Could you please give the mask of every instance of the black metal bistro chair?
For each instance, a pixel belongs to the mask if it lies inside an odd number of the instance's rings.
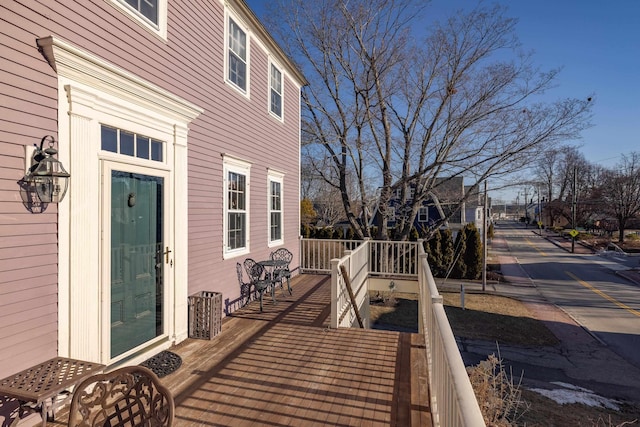
[[[251,300],[251,282],[244,282],[243,270],[243,266],[238,262],[236,265],[237,274],[240,288],[240,296],[242,300],[242,306],[247,305]]]
[[[258,293],[260,301],[260,311],[263,311],[263,293],[271,287],[271,292],[274,305],[276,303],[275,294],[275,289],[273,280],[266,277],[265,268],[251,258],[247,258],[243,263],[251,284]]]
[[[283,287],[283,283],[286,278],[288,290],[290,295],[292,295],[292,289],[290,285],[291,272],[289,266],[290,262],[292,261],[293,255],[288,249],[284,248],[280,248],[270,254],[270,258],[273,260],[281,261],[284,263],[280,266],[275,267],[273,277],[274,282],[279,282],[281,287]]]

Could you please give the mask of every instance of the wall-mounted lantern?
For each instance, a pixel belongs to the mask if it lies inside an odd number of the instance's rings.
[[[53,147],[55,140],[50,134],[41,139],[40,146],[36,148],[32,156],[31,166],[22,180],[35,190],[37,196],[41,203],[57,203],[63,200],[67,190],[70,175],[64,168],[61,162],[52,156],[57,155],[57,150]],[[49,138],[49,146],[43,150],[44,142]]]

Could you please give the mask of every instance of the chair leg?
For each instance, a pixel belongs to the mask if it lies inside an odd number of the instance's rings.
[[[289,294],[292,295],[292,289],[290,285],[290,277],[288,274],[286,278],[287,279],[287,283]]]
[[[261,295],[259,296],[260,302],[260,310],[262,313],[263,309],[263,296],[264,290],[260,290],[259,294]]]

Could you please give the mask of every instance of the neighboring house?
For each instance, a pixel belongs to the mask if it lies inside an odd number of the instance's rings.
[[[465,217],[468,223],[473,222],[481,235],[483,234],[484,222],[484,192],[477,190],[473,191],[472,186],[465,186],[465,192],[469,192],[470,194],[465,204]],[[488,218],[491,218],[491,198],[487,196],[487,203],[489,207],[489,211]]]
[[[263,259],[280,246],[293,251],[295,268],[298,260],[299,202],[300,90],[307,82],[242,0],[183,1],[173,0],[102,0],[37,2],[12,0],[0,2],[0,61],[0,149],[2,153],[0,223],[0,378],[57,355],[114,365],[136,363],[188,337],[188,296],[204,290],[220,292],[231,304],[240,296],[235,264],[247,258]],[[31,161],[31,147],[48,134],[55,138],[58,157],[71,176],[67,194],[61,202],[40,206],[32,200],[23,201],[19,182]]]
[[[462,177],[454,177],[450,178],[440,178],[436,180],[436,184],[433,189],[429,192],[430,197],[424,201],[419,209],[414,222],[414,226],[417,230],[429,228],[444,218],[449,217],[443,226],[455,230],[459,230],[466,224],[465,215],[465,203],[458,209],[460,202],[464,196],[464,186]],[[387,222],[388,227],[392,228],[396,226],[397,217],[403,210],[406,204],[402,202],[401,197],[400,190],[396,190],[393,195],[389,203],[389,214]],[[381,216],[377,205],[375,206],[370,225],[379,226],[381,223]],[[407,203],[412,202],[414,195],[414,185],[409,190]]]

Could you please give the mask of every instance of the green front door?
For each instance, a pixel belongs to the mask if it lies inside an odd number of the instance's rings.
[[[163,177],[115,170],[111,170],[111,269],[111,299],[111,338],[110,355],[114,358],[163,334],[164,300],[163,270],[164,266],[163,198],[165,181]]]

